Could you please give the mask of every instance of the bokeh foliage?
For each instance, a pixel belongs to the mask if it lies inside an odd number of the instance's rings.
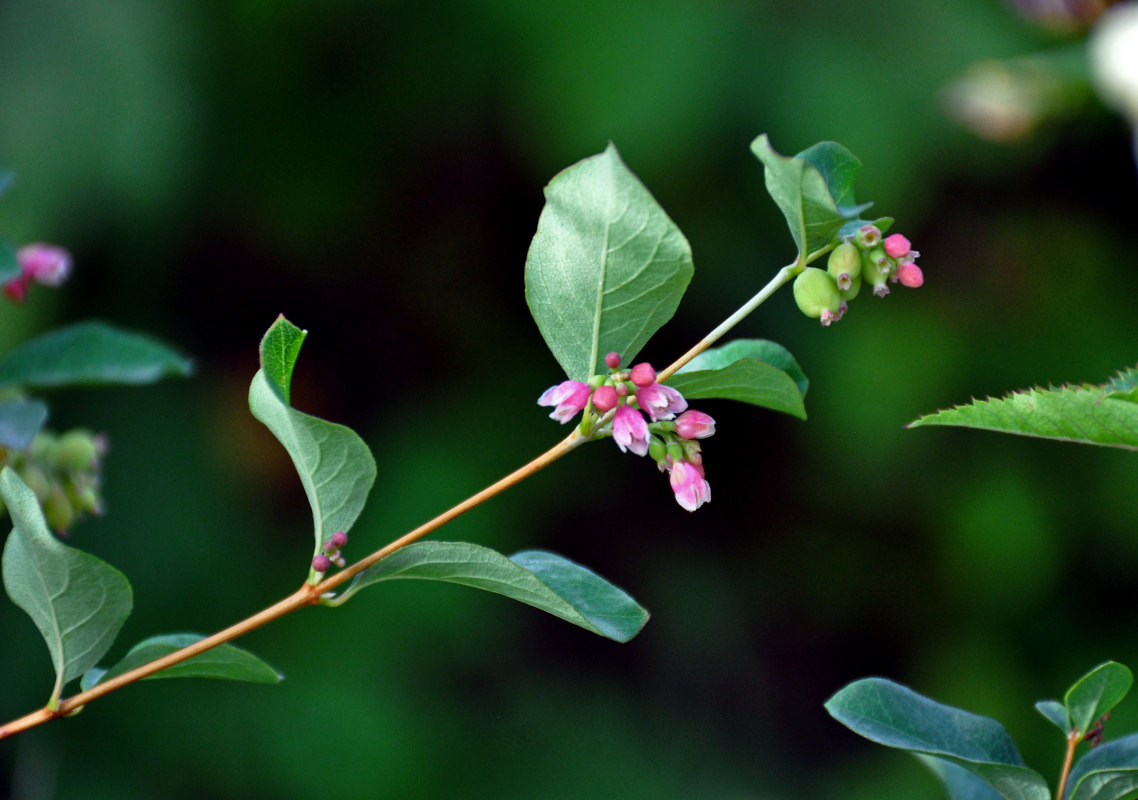
[[[924,289],[858,305],[830,330],[800,316],[784,290],[737,333],[784,343],[811,378],[807,422],[726,403],[710,408],[720,433],[704,445],[715,499],[694,518],[677,508],[662,477],[599,444],[585,448],[453,525],[446,535],[506,550],[546,547],[588,564],[634,594],[654,615],[640,637],[621,647],[499,598],[413,580],[380,586],[334,615],[313,608],[244,642],[287,676],[279,687],[152,682],[0,747],[0,769],[18,797],[298,797],[333,788],[342,796],[513,798],[910,798],[931,796],[936,784],[920,765],[861,742],[827,718],[821,702],[855,676],[885,674],[936,699],[1004,720],[1030,764],[1059,758],[1031,703],[1098,661],[1138,662],[1131,625],[1138,604],[1135,455],[963,430],[901,428],[920,413],[1033,384],[1094,381],[1134,362],[1132,241],[1135,174],[1123,125],[1097,111],[1012,146],[980,143],[944,116],[940,89],[976,59],[1022,55],[1055,42],[996,0],[858,2],[478,2],[11,0],[0,5],[0,165],[19,172],[0,209],[0,224],[13,241],[56,240],[75,250],[73,283],[0,314],[0,347],[51,324],[96,316],[155,334],[195,357],[197,377],[177,385],[53,394],[53,425],[85,425],[111,434],[106,518],[76,528],[76,542],[131,576],[136,606],[121,642],[172,629],[215,630],[295,589],[307,567],[309,513],[286,455],[246,410],[261,332],[281,312],[311,332],[291,397],[295,407],[354,427],[376,452],[380,477],[347,556],[392,538],[519,465],[562,436],[533,401],[560,376],[525,308],[521,274],[549,178],[611,141],[692,243],[696,273],[679,313],[642,355],[660,365],[673,359],[795,256],[748,143],[761,131],[785,154],[826,138],[842,142],[864,162],[858,189],[923,251]],[[43,701],[37,632],[15,608],[1,608],[0,715],[17,716]],[[1121,705],[1106,734],[1138,729],[1138,712]]]

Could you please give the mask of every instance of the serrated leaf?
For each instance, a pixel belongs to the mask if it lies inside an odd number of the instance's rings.
[[[1054,700],[1043,700],[1036,702],[1035,707],[1038,712],[1059,728],[1065,736],[1071,731],[1072,726],[1067,708],[1064,704]]]
[[[307,333],[287,320],[282,313],[277,319],[264,336],[260,346],[261,364],[270,385],[276,387],[285,403],[290,403],[290,391],[292,375],[298,355]]]
[[[1001,795],[988,783],[975,774],[956,764],[936,757],[916,753],[917,758],[929,768],[943,783],[950,800],[1000,800]]]
[[[759,339],[744,339],[704,351],[665,382],[689,399],[728,399],[751,403],[805,419],[804,396],[808,386],[808,380],[791,354],[776,343]]]
[[[285,401],[280,382],[289,385],[296,356],[295,350],[290,360],[279,360],[279,351],[261,351],[262,364],[270,364],[277,372],[273,381],[268,380],[265,367],[257,371],[250,386],[249,403],[252,414],[267,427],[286,449],[296,468],[312,510],[316,553],[333,532],[350,530],[363,508],[376,476],[376,464],[368,447],[358,435],[347,427],[308,415],[294,409]],[[271,328],[262,341],[271,343],[278,341]],[[290,324],[282,316],[274,324],[274,328]]]
[[[18,261],[16,249],[6,240],[0,239],[0,285],[18,277],[22,273]],[[3,180],[3,176],[0,174],[0,184]],[[0,189],[0,194],[2,194],[2,189]]]
[[[601,370],[600,361],[607,352],[617,352],[629,364],[645,343],[674,313],[693,274],[690,246],[680,231],[610,144],[603,153],[587,158],[557,175],[545,189],[546,202],[527,256],[525,271],[526,302],[549,348],[570,379],[584,381]]]
[[[17,450],[22,450],[28,447],[48,417],[48,408],[44,402],[23,400],[0,401],[0,447]]]
[[[1085,735],[1097,719],[1108,712],[1128,694],[1133,684],[1133,676],[1128,667],[1112,661],[1101,664],[1092,670],[1072,685],[1063,699],[1072,725],[1081,735]]]
[[[785,157],[774,151],[764,133],[751,143],[752,151],[764,165],[766,188],[785,218],[799,253],[799,263],[803,265],[809,255],[829,245],[838,234],[846,220],[836,203],[834,193],[852,199],[852,179],[849,174],[850,170],[856,171],[845,158],[838,159],[838,151],[831,148],[820,150],[823,145],[817,145],[794,157]],[[803,157],[804,153],[810,155],[829,167],[828,174],[823,174],[815,164]],[[853,161],[857,161],[848,150],[834,143],[824,143],[840,149]],[[830,186],[828,179],[835,182],[834,189]]]
[[[131,587],[120,572],[94,556],[64,545],[49,532],[35,495],[9,466],[0,472],[0,494],[8,508],[14,527],[5,545],[3,556],[3,579],[9,597],[31,617],[45,640],[56,672],[56,682],[48,703],[53,706],[57,702],[65,684],[93,667],[108,650],[132,607]]]
[[[147,677],[146,680],[168,678],[206,678],[270,684],[279,683],[284,677],[265,662],[247,651],[228,644],[223,644]],[[100,683],[189,646],[205,638],[202,634],[180,633],[154,636],[135,644],[121,660],[109,669],[94,668],[85,673],[80,687],[85,691]]]
[[[1050,793],[1042,776],[1026,767],[1006,730],[995,720],[938,703],[894,682],[879,678],[867,678],[853,682],[834,695],[824,706],[832,716],[855,732],[877,743],[919,754],[931,755],[951,762],[970,771],[987,782],[1006,800],[1050,800]]]
[[[556,554],[540,551],[520,552],[509,558],[489,548],[463,542],[430,542],[414,543],[402,548],[358,575],[334,604],[339,605],[367,585],[391,579],[426,579],[460,584],[496,593],[538,608],[604,637],[626,643],[637,634],[647,622],[649,614],[625,592],[584,567]]]
[[[193,363],[168,347],[147,336],[120,330],[101,322],[83,322],[56,330],[25,343],[11,351],[0,360],[0,388],[15,386],[42,388],[79,384],[141,384],[153,382],[165,377],[190,375]]]
[[[1094,747],[1075,764],[1068,778],[1068,786],[1074,788],[1068,796],[1069,800],[1122,800],[1135,797],[1138,790],[1138,734],[1131,735]]]
[[[1045,389],[1039,388],[1014,392],[1000,399],[974,400],[970,403],[924,416],[909,424],[909,428],[933,425],[967,427],[1033,437],[1138,450],[1138,405],[1126,401],[1125,389],[1116,389],[1114,382],[1103,385],[1065,386]]]

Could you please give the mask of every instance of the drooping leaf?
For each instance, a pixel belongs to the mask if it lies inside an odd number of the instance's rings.
[[[625,592],[584,567],[556,554],[540,551],[525,551],[508,558],[494,550],[470,543],[429,541],[409,544],[359,574],[334,604],[339,605],[367,585],[391,579],[426,579],[460,584],[496,593],[533,606],[602,636],[626,643],[637,634],[647,622],[649,614]]]
[[[1133,676],[1128,667],[1112,661],[1100,665],[1089,672],[1070,687],[1065,696],[1064,701],[1073,727],[1081,734],[1086,734],[1097,719],[1109,711],[1129,693],[1133,683]]]
[[[153,382],[165,377],[190,375],[192,362],[150,337],[120,330],[100,322],[83,322],[56,330],[25,343],[9,352],[0,361],[0,388],[16,385],[31,388],[41,388],[80,384],[141,384]]]
[[[972,772],[950,761],[918,753],[916,757],[930,769],[943,783],[950,800],[1000,800],[1001,796],[991,785]]]
[[[1035,707],[1043,716],[1057,726],[1065,736],[1070,732],[1072,725],[1067,708],[1064,704],[1054,700],[1043,700],[1036,702]]]
[[[290,403],[290,391],[292,375],[298,355],[307,333],[291,323],[282,314],[266,333],[260,346],[261,364],[270,385],[276,387],[285,403]]]
[[[300,342],[296,342],[289,358],[281,359],[281,350],[273,345],[289,336],[273,329],[292,325],[281,316],[262,340],[271,347],[270,352],[261,351],[262,369],[258,370],[250,386],[249,401],[251,411],[278,439],[292,458],[312,509],[316,551],[336,531],[349,531],[361,512],[376,476],[376,465],[370,450],[360,437],[347,427],[305,414],[292,408],[283,397],[289,384]],[[272,381],[267,377],[266,364],[276,372]]]
[[[704,351],[665,382],[689,399],[732,399],[787,413],[805,420],[804,396],[808,386],[808,380],[791,354],[775,342],[758,339],[744,339]]]
[[[909,428],[932,425],[959,426],[1057,440],[1138,450],[1138,403],[1129,401],[1133,388],[1128,383],[1132,370],[1105,384],[1037,388],[1014,392],[1002,398],[979,400],[924,416],[909,424]]]
[[[653,334],[672,317],[693,273],[690,247],[680,231],[619,156],[611,143],[605,151],[582,161],[558,174],[545,189],[546,202],[528,253],[525,271],[525,290],[528,306],[549,348],[570,379],[585,380],[600,370],[600,361],[607,352],[618,352],[628,365]]]
[[[940,758],[964,768],[986,781],[1006,800],[1050,800],[1050,793],[1042,776],[1026,767],[1006,730],[995,720],[938,703],[894,682],[879,678],[868,678],[853,682],[834,695],[825,705],[832,716],[855,732],[879,744]]]
[[[270,684],[279,683],[284,677],[265,662],[247,651],[228,644],[223,644],[147,677],[146,679],[175,678],[207,678]],[[197,634],[181,633],[154,636],[135,644],[121,660],[109,669],[96,668],[86,671],[80,685],[84,691],[100,683],[196,643],[206,637]]]
[[[11,244],[0,237],[0,285],[20,276],[21,271],[17,257],[17,251]],[[3,174],[0,174],[0,185],[3,184]],[[0,187],[0,194],[3,193],[2,185]]]
[[[9,466],[0,471],[0,493],[9,510],[14,527],[5,545],[3,556],[3,579],[9,597],[32,618],[47,644],[56,673],[56,682],[48,704],[53,706],[58,700],[65,684],[93,667],[108,650],[132,607],[131,587],[122,573],[93,556],[63,544],[49,532],[35,495]]]
[[[1070,800],[1123,800],[1135,797],[1138,792],[1138,734],[1133,734],[1092,748],[1075,764],[1068,778],[1068,786],[1073,789],[1066,797]]]
[[[26,449],[43,425],[48,415],[48,408],[43,402],[31,400],[0,401],[0,447],[18,450]]]

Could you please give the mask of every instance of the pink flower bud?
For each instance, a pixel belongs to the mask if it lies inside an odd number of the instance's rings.
[[[537,401],[540,406],[555,406],[554,410],[549,417],[564,424],[570,420],[575,414],[584,408],[587,403],[592,390],[588,384],[578,381],[567,380],[546,390]]]
[[[348,538],[345,532],[340,531],[333,533],[330,541],[335,548],[342,548],[347,544]]]
[[[636,393],[637,402],[640,407],[653,421],[673,419],[676,414],[687,409],[687,402],[679,392],[673,388],[659,383],[651,383],[638,389]]]
[[[621,356],[614,351],[605,355],[604,360],[606,366],[613,370],[618,369],[621,363]]]
[[[593,406],[601,413],[606,413],[616,407],[619,399],[615,388],[610,385],[604,385],[597,388],[593,393]]]
[[[690,464],[684,461],[677,461],[673,463],[669,480],[678,504],[686,510],[693,511],[711,499],[710,486],[704,478],[702,467]]]
[[[630,376],[632,383],[638,387],[644,387],[655,383],[656,377],[656,373],[652,366],[645,361],[634,366],[631,371]]]
[[[613,437],[622,453],[630,450],[637,455],[643,456],[648,452],[649,444],[649,435],[647,425],[642,415],[636,410],[626,405],[617,408],[613,423]]]
[[[911,243],[907,238],[900,234],[892,234],[885,239],[883,245],[888,256],[894,259],[900,259],[908,256],[911,250]]]
[[[903,285],[910,288],[917,288],[923,285],[923,272],[916,264],[910,261],[903,261],[898,265],[896,274],[899,282]]]
[[[328,571],[331,566],[331,560],[325,555],[318,555],[313,558],[312,565],[313,570],[318,573],[323,573]]]
[[[715,421],[707,414],[690,408],[675,419],[675,432],[685,439],[701,439],[711,437],[715,432]]]
[[[17,253],[17,260],[23,274],[46,286],[58,287],[67,279],[71,272],[72,264],[70,253],[61,247],[44,243],[34,243],[22,247]]]

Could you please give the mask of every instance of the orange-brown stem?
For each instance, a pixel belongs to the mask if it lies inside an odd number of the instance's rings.
[[[1055,800],[1062,800],[1077,746],[1082,741],[1083,737],[1077,730],[1072,730],[1067,737],[1067,746],[1063,764],[1055,795]]]

